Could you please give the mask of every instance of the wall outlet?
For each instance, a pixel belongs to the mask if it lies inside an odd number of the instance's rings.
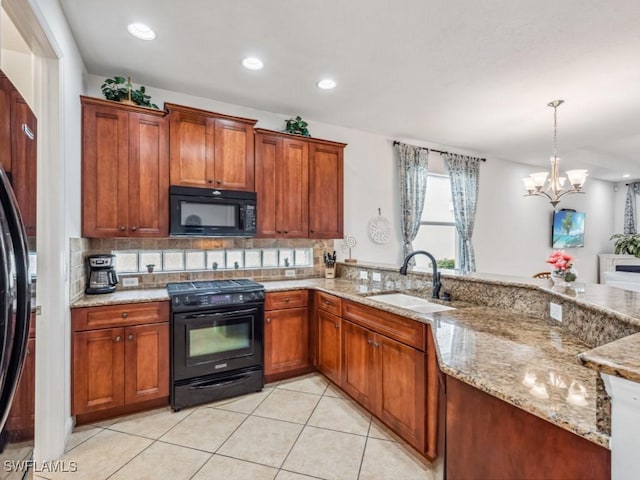
[[[124,277],[126,278],[122,278],[122,286],[125,287],[136,287],[139,285],[139,281],[138,277]]]
[[[294,277],[296,276],[296,272],[295,269],[287,269],[289,270],[285,270],[285,277]]]
[[[359,279],[362,280],[368,280],[368,272],[364,270],[361,270],[359,273]]]
[[[380,282],[381,280],[381,274],[378,272],[373,272],[372,275],[372,281],[376,282]]]
[[[557,320],[557,321],[562,322],[562,306],[558,304],[551,302],[550,303],[550,314],[551,318]]]

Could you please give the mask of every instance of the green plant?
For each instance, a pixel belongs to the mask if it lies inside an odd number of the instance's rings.
[[[291,118],[285,121],[285,132],[288,133],[297,134],[305,136],[311,136],[307,128],[308,123],[302,120],[300,116],[296,116],[296,118]]]
[[[217,270],[219,265],[218,262],[214,261],[212,264],[212,268],[214,271]]]
[[[437,267],[443,269],[454,269],[455,267],[455,261],[454,259],[450,259],[444,258],[445,259],[441,259],[437,260]]]
[[[235,270],[239,269],[240,266],[238,261],[235,261],[234,264],[234,269],[237,269]]]
[[[640,258],[640,234],[615,234],[610,237],[610,240],[614,240],[614,250],[616,254],[628,254],[633,255]]]
[[[131,96],[130,100],[137,105],[155,109],[158,109],[158,106],[150,102],[150,96],[146,94],[146,90],[144,86],[142,86],[138,89],[134,89],[129,79],[119,76],[114,77],[105,79],[105,80],[101,87],[102,92],[106,99],[119,102],[122,101],[129,100],[129,94]]]
[[[147,264],[146,266],[149,273],[152,273],[154,270],[155,264]]]

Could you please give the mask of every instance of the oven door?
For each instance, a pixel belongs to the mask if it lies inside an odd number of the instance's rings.
[[[172,325],[172,366],[173,380],[177,381],[263,364],[262,329],[264,310],[262,304],[245,304],[206,311],[174,314]]]

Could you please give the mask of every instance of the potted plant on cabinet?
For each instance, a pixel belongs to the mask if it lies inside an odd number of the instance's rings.
[[[307,122],[303,120],[300,116],[296,116],[296,118],[291,118],[285,121],[285,132],[288,133],[301,135],[306,136],[311,136],[307,128],[308,124]]]
[[[141,85],[139,89],[134,89],[129,77],[126,79],[120,75],[115,77],[106,79],[101,87],[102,92],[106,99],[132,105],[136,105],[154,109],[158,109],[157,105],[150,102],[150,96],[146,94],[145,87]]]

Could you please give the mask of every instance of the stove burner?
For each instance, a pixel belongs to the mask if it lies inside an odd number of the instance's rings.
[[[239,293],[251,291],[262,290],[263,286],[256,282],[246,279],[238,279],[236,280],[221,280],[205,281],[187,282],[171,283],[167,284],[167,288],[169,295],[184,293],[200,292],[205,293]]]

